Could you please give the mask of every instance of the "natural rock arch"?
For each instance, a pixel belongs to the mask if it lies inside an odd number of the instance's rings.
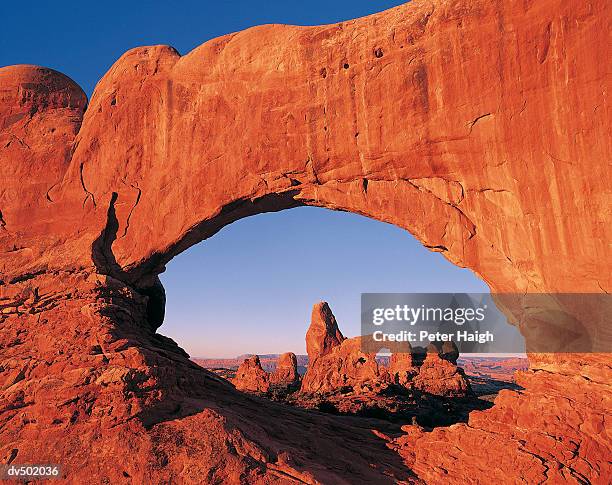
[[[307,204],[355,212],[406,228],[424,244],[480,274],[495,291],[560,291],[567,290],[600,291],[607,275],[594,259],[605,242],[591,236],[589,224],[568,228],[549,215],[559,212],[588,220],[587,210],[603,216],[604,200],[596,197],[591,206],[576,207],[573,195],[586,188],[605,194],[604,165],[590,163],[591,172],[578,179],[571,177],[579,160],[595,160],[605,147],[592,120],[571,115],[591,103],[596,107],[601,95],[588,82],[603,78],[587,55],[569,79],[558,69],[568,59],[555,57],[554,64],[516,45],[493,65],[484,61],[498,56],[506,44],[498,25],[482,25],[481,19],[528,12],[533,19],[558,19],[566,35],[590,35],[596,48],[600,41],[593,21],[580,29],[565,24],[580,15],[565,5],[554,15],[542,13],[551,6],[507,6],[508,12],[478,5],[468,9],[418,2],[336,26],[315,27],[265,26],[213,40],[182,57],[168,46],[136,48],[123,55],[99,83],[81,124],[79,118],[85,102],[77,86],[61,75],[34,68],[6,67],[3,81],[15,97],[4,99],[11,130],[17,118],[35,110],[42,124],[60,121],[77,135],[37,143],[56,147],[55,153],[48,154],[40,177],[26,200],[29,210],[49,221],[61,216],[73,223],[54,227],[54,240],[38,245],[29,261],[23,257],[19,269],[3,268],[7,275],[42,264],[35,251],[47,250],[44,261],[59,267],[66,266],[52,244],[86,238],[76,252],[79,264],[91,264],[91,243],[106,227],[109,207],[118,221],[105,234],[117,263],[132,283],[159,272],[170,257],[243,215]],[[7,198],[2,207],[8,230],[25,240],[36,232],[36,219],[12,216],[25,201]],[[575,265],[548,264],[547,258],[573,254],[573,249],[591,271],[576,282]],[[559,89],[563,89],[565,109],[549,121],[540,116],[559,103]],[[526,79],[500,75],[506,64],[534,74]],[[514,35],[536,38],[537,25],[522,26]],[[586,142],[572,144],[563,133],[579,132]],[[59,106],[50,104],[41,93],[50,89]],[[571,40],[558,38],[559,49],[573,47]],[[101,272],[112,272],[112,264],[99,262]],[[466,60],[456,49],[471,46]],[[578,249],[572,242],[582,233],[584,242]],[[546,36],[547,53],[555,54]],[[546,193],[531,193],[547,185]],[[13,159],[26,155],[12,152]]]
[[[211,427],[224,427],[216,414],[235,395],[191,366],[176,346],[151,332],[161,324],[163,292],[156,277],[173,256],[243,216],[305,204],[355,212],[406,228],[425,245],[479,274],[495,292],[609,292],[611,263],[602,259],[610,236],[606,158],[610,152],[605,94],[606,2],[551,1],[546,3],[416,2],[358,20],[322,27],[263,26],[212,40],[182,57],[169,46],[134,48],[119,59],[99,83],[89,104],[79,87],[60,73],[30,65],[0,69],[0,221],[2,340],[5,344],[2,442],[13,443],[20,459],[42,448],[56,459],[66,452],[51,445],[55,422],[67,423],[69,439],[103,439],[120,449],[119,433],[130,434],[134,416],[159,434],[167,426],[184,429],[186,422],[160,422],[191,413]],[[595,457],[610,444],[579,424],[603,422],[603,399],[610,373],[606,356],[575,356],[564,359],[541,355],[524,384],[533,394],[509,394],[475,426],[485,429],[489,418],[518,423],[520,414],[502,415],[511,406],[554,407],[559,415],[571,412],[561,397],[584,385],[582,412],[567,432]],[[255,473],[239,456],[255,456],[269,474],[276,467],[296,476],[310,467],[316,479],[330,472],[324,459],[309,453],[300,464],[287,464],[279,453],[290,440],[280,439],[262,452],[255,437],[235,438],[250,451],[227,458],[237,473]],[[547,477],[548,465],[534,465],[530,449],[508,434],[498,440],[518,458],[507,469]],[[130,476],[148,467],[160,475],[178,472],[155,465],[155,442],[148,433],[135,442],[142,454],[128,463]],[[578,458],[544,457],[592,479],[605,475],[602,464],[576,465],[590,458],[577,452]],[[15,421],[19,409],[49,427],[34,446],[25,444],[26,426]],[[429,463],[425,436],[411,466],[422,476],[433,480],[438,472]],[[31,400],[52,380],[55,398]],[[469,440],[478,430],[456,436],[444,429],[444,441]],[[552,373],[543,403],[540,368]],[[217,393],[203,396],[191,388],[202,381]],[[83,456],[70,462],[91,467],[91,457]],[[533,429],[547,430],[546,413]],[[240,430],[240,414],[227,418]],[[105,438],[91,436],[101,426]],[[566,375],[580,381],[569,386]],[[190,437],[203,447],[202,436]]]

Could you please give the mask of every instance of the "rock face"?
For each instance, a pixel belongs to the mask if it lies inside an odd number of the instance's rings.
[[[374,354],[367,354],[362,352],[360,338],[345,339],[341,344],[336,346],[328,353],[315,359],[308,367],[302,381],[301,392],[315,393],[337,392],[345,389],[353,391],[371,391],[381,387],[383,383],[387,381],[385,372],[380,370]]]
[[[457,367],[456,362],[459,354],[456,346],[453,342],[446,343],[438,348],[432,344],[426,349],[426,353],[412,350],[409,344],[403,346],[404,352],[392,353],[388,367],[378,364],[375,354],[362,352],[361,337],[346,339],[339,341],[330,338],[330,345],[316,347],[321,349],[322,354],[309,353],[315,357],[309,364],[301,386],[301,392],[311,393],[382,392],[390,383],[442,397],[463,397],[471,394],[471,388],[463,370]],[[307,334],[307,345],[312,336],[314,326],[319,342],[326,341],[326,336],[340,334],[336,320],[328,304],[324,302],[326,320],[334,324],[323,327],[322,320],[318,317],[322,303],[314,305],[312,322]],[[328,333],[324,334],[321,328],[326,328]]]
[[[269,390],[270,382],[269,374],[263,370],[258,356],[255,355],[247,359],[240,365],[232,382],[237,390],[266,393]]]
[[[275,371],[270,374],[270,383],[274,385],[290,387],[299,384],[300,380],[300,376],[298,372],[297,362],[297,358],[295,354],[291,352],[280,355],[278,361]]]
[[[392,353],[389,364],[389,373],[391,382],[404,386],[408,385],[419,372],[418,367],[415,365],[412,353],[412,349],[409,347],[403,352]]]
[[[199,481],[268,483],[285,479],[330,483],[414,480],[398,458],[428,483],[505,480],[606,482],[611,475],[608,426],[612,376],[609,354],[532,354],[530,368],[519,380],[525,390],[502,392],[491,410],[471,415],[469,424],[427,432],[409,430],[402,442],[387,442],[368,431],[296,410],[283,410],[244,396],[191,362],[175,343],[154,333],[163,321],[165,296],[158,275],[173,257],[234,221],[258,213],[308,205],[353,212],[406,228],[427,247],[481,276],[493,292],[610,293],[612,271],[608,243],[612,238],[609,202],[610,115],[606,96],[609,4],[606,0],[470,1],[418,0],[373,16],[324,27],[264,26],[214,39],[182,57],[170,46],[139,47],[124,54],[101,79],[89,103],[76,84],[56,71],[32,66],[11,66],[0,70],[0,459],[14,463],[63,463],[74,483]],[[552,321],[519,321],[526,336],[553,328]],[[589,339],[596,336],[594,321],[578,316]],[[345,446],[350,440],[361,443],[358,450]]]
[[[335,392],[345,389],[360,391],[380,387],[380,376],[379,367],[374,355],[363,353],[361,349],[361,342],[359,338],[345,339],[338,327],[337,321],[327,302],[319,302],[313,306],[310,326],[306,335],[306,346],[309,359],[309,363],[300,388],[301,392],[310,393],[318,393]]]
[[[412,382],[413,388],[435,395],[447,397],[457,397],[464,396],[471,393],[469,382],[461,368],[457,367],[456,362],[458,357],[458,353],[456,347],[448,346],[439,350],[435,346],[430,345],[427,350],[426,356]]]
[[[519,477],[527,483],[584,483],[585,477],[608,473],[608,465],[600,460],[610,450],[603,420],[598,417],[596,412],[585,422],[583,418],[585,411],[567,399],[567,382],[558,374],[532,370],[526,373],[518,372],[517,381],[520,386],[529,386],[525,392],[501,391],[495,401],[495,406],[490,410],[470,413],[469,424],[458,424],[449,428],[439,428],[429,433],[424,433],[416,427],[406,426],[407,435],[397,440],[398,450],[406,459],[407,464],[429,483],[443,483],[447,467],[451,465],[457,467],[453,472],[457,477],[482,476],[481,467],[488,457],[495,460],[495,468],[488,471],[486,476],[503,481],[509,476]],[[596,383],[585,385],[576,379],[581,391],[589,392],[581,403],[589,402],[597,409],[601,405],[594,400],[602,398],[602,383]],[[579,454],[580,443],[585,443],[585,435],[577,431],[582,426],[589,428],[604,438],[601,442],[590,442],[591,449]],[[481,457],[480,462],[462,462],[452,456],[458,450],[477,449]],[[551,463],[564,463],[572,448],[577,455],[570,459],[570,467],[549,468]],[[553,416],[566,416],[567,421],[561,424],[553,422]],[[602,477],[589,480],[593,483],[605,483],[608,478]],[[609,394],[603,397],[605,406],[609,406],[611,402]],[[498,439],[500,435],[514,437],[500,443]],[[525,423],[527,427],[514,426],[514,423]],[[472,456],[478,456],[477,452],[463,452]],[[511,475],[507,475],[512,465],[514,469]],[[596,473],[591,468],[592,464],[596,465]]]
[[[345,339],[339,329],[335,318],[327,302],[318,302],[313,308],[311,318],[311,323],[306,335],[306,345],[309,362],[313,362],[318,358],[328,354],[335,347],[341,344]]]

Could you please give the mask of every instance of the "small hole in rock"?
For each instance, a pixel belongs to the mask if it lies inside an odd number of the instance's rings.
[[[327,72],[326,68],[322,68],[320,71],[320,73],[321,77],[325,79],[327,76]]]
[[[376,58],[382,58],[384,54],[382,48],[377,48],[374,52]]]
[[[344,69],[348,69],[350,67],[348,63],[345,63],[343,66]]]

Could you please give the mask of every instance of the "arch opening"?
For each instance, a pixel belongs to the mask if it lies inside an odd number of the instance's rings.
[[[265,372],[274,372],[280,354],[295,353],[302,377],[309,364],[305,343],[312,305],[319,301],[329,301],[345,335],[349,338],[360,336],[360,295],[364,292],[398,293],[409,292],[488,293],[487,285],[469,270],[455,266],[441,255],[428,250],[406,231],[396,226],[358,215],[314,207],[300,207],[245,218],[228,225],[210,238],[176,257],[161,278],[166,290],[168,304],[164,323],[158,330],[182,345],[197,363],[233,380],[239,367],[250,355],[258,355]],[[503,379],[479,377],[477,399],[458,409],[452,399],[444,404],[452,409],[447,416],[428,419],[424,411],[420,418],[429,425],[451,424],[454,420],[465,421],[470,410],[488,408],[491,404],[480,396],[494,396],[500,389],[514,388],[511,369]],[[382,354],[375,358],[382,370],[390,366],[389,356]],[[339,406],[328,401],[320,408],[328,412],[338,412]],[[385,417],[384,413],[359,410],[364,416]],[[356,357],[357,366],[366,364],[365,356]],[[474,371],[479,362],[469,363]],[[417,364],[423,364],[424,355]]]
[[[233,222],[223,227],[215,235],[174,257],[168,268],[160,277],[166,291],[167,304],[165,320],[159,331],[186,343],[186,351],[195,356],[222,357],[211,353],[215,347],[194,347],[194,342],[175,333],[175,327],[185,316],[201,316],[200,324],[207,333],[219,325],[220,336],[227,321],[232,325],[229,329],[261,324],[272,318],[287,323],[273,328],[290,330],[297,325],[305,335],[312,305],[320,300],[330,301],[338,318],[352,336],[359,334],[360,293],[445,292],[488,293],[488,286],[468,269],[457,267],[438,253],[429,251],[408,232],[399,227],[359,215],[315,207],[303,206],[298,208],[260,214]],[[287,349],[304,353],[305,348],[302,341],[301,346]],[[264,353],[281,352],[282,348],[266,348]],[[248,347],[235,347],[237,352],[248,353]],[[210,314],[206,311],[216,306],[220,309]],[[224,322],[223,309],[230,311]]]

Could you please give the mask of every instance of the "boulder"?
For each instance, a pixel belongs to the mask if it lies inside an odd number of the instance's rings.
[[[297,358],[295,354],[290,351],[279,356],[276,368],[270,375],[269,380],[270,384],[277,386],[283,386],[290,387],[300,383],[300,376],[298,372],[297,363]]]
[[[455,363],[457,359],[452,348],[446,346],[446,352],[432,344],[427,347],[427,353],[423,362],[420,366],[417,374],[412,381],[414,388],[427,393],[445,397],[463,397],[473,394],[468,379],[462,369],[449,359],[454,358]]]
[[[243,391],[266,393],[269,389],[270,385],[270,376],[261,366],[259,356],[253,355],[252,357],[245,359],[238,369],[235,376],[232,380],[232,382],[237,389]]]

